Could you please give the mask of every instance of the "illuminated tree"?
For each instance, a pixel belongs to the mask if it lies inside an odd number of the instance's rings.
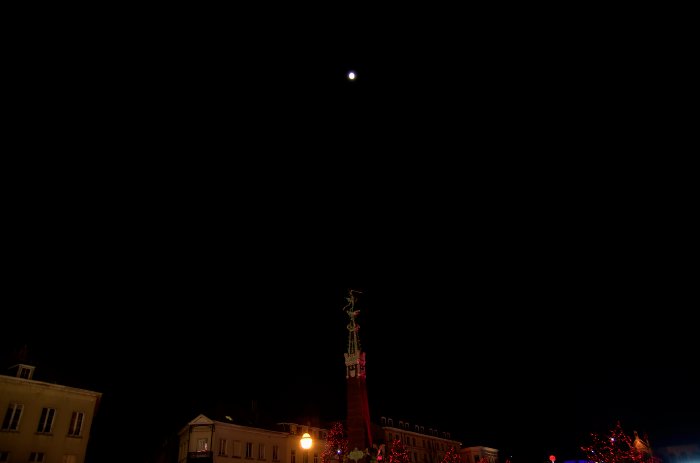
[[[321,463],[330,463],[334,460],[342,461],[348,452],[348,439],[345,437],[344,428],[341,422],[334,422],[331,427],[326,437],[326,444],[321,456]]]
[[[582,446],[581,449],[586,455],[587,459],[596,463],[634,463],[647,461],[651,456],[635,447],[635,441],[623,431],[619,420],[616,425],[607,435],[603,436],[596,433],[591,433],[591,438],[592,442],[586,446]]]
[[[391,445],[389,456],[389,463],[410,463],[410,457],[408,452],[405,448],[402,441],[399,439],[394,439]]]
[[[460,459],[458,453],[454,447],[450,447],[444,456],[441,463],[460,463]]]

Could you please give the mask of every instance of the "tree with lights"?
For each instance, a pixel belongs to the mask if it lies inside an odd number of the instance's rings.
[[[441,463],[460,463],[460,459],[458,453],[454,447],[450,447],[444,456]]]
[[[330,463],[334,460],[342,461],[348,453],[348,439],[345,437],[344,428],[341,422],[334,422],[331,427],[328,434],[327,434],[325,447],[321,455],[321,463]]]
[[[624,432],[619,421],[618,421],[615,427],[606,435],[602,436],[597,433],[591,433],[591,443],[580,448],[585,453],[588,460],[597,463],[627,463],[650,462],[657,460],[652,457],[647,444],[642,442],[635,431],[635,438],[634,440]]]
[[[405,448],[401,439],[394,439],[391,445],[389,456],[389,463],[411,463],[409,453]]]

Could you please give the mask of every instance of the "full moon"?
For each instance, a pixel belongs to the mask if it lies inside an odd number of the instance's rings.
[[[348,72],[347,76],[349,80],[353,80],[357,77],[356,76],[355,72],[351,71],[349,72]]]

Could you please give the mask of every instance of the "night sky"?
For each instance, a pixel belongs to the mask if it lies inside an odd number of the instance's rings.
[[[624,430],[648,433],[652,446],[700,441],[696,335],[693,320],[697,299],[697,182],[685,110],[692,107],[684,14],[653,11],[559,12],[555,19],[534,11],[416,14],[410,19],[349,11],[309,26],[296,21],[258,21],[260,28],[241,28],[250,18],[163,12],[76,24],[25,15],[6,59],[6,158],[3,176],[4,285],[2,359],[26,344],[38,378],[103,392],[91,439],[90,462],[121,461],[122,426],[134,435],[132,450],[150,462],[161,446],[198,413],[257,402],[260,408],[290,418],[314,415],[333,421],[344,414],[345,298],[349,289],[359,290],[360,338],[367,355],[368,393],[372,411],[449,431],[465,445],[493,446],[516,462],[574,459],[590,432],[606,432],[620,419]]]

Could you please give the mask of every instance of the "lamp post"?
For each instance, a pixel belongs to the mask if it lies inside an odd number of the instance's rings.
[[[306,450],[310,449],[312,446],[312,439],[309,433],[307,431],[306,434],[305,432],[300,440],[301,447]]]

